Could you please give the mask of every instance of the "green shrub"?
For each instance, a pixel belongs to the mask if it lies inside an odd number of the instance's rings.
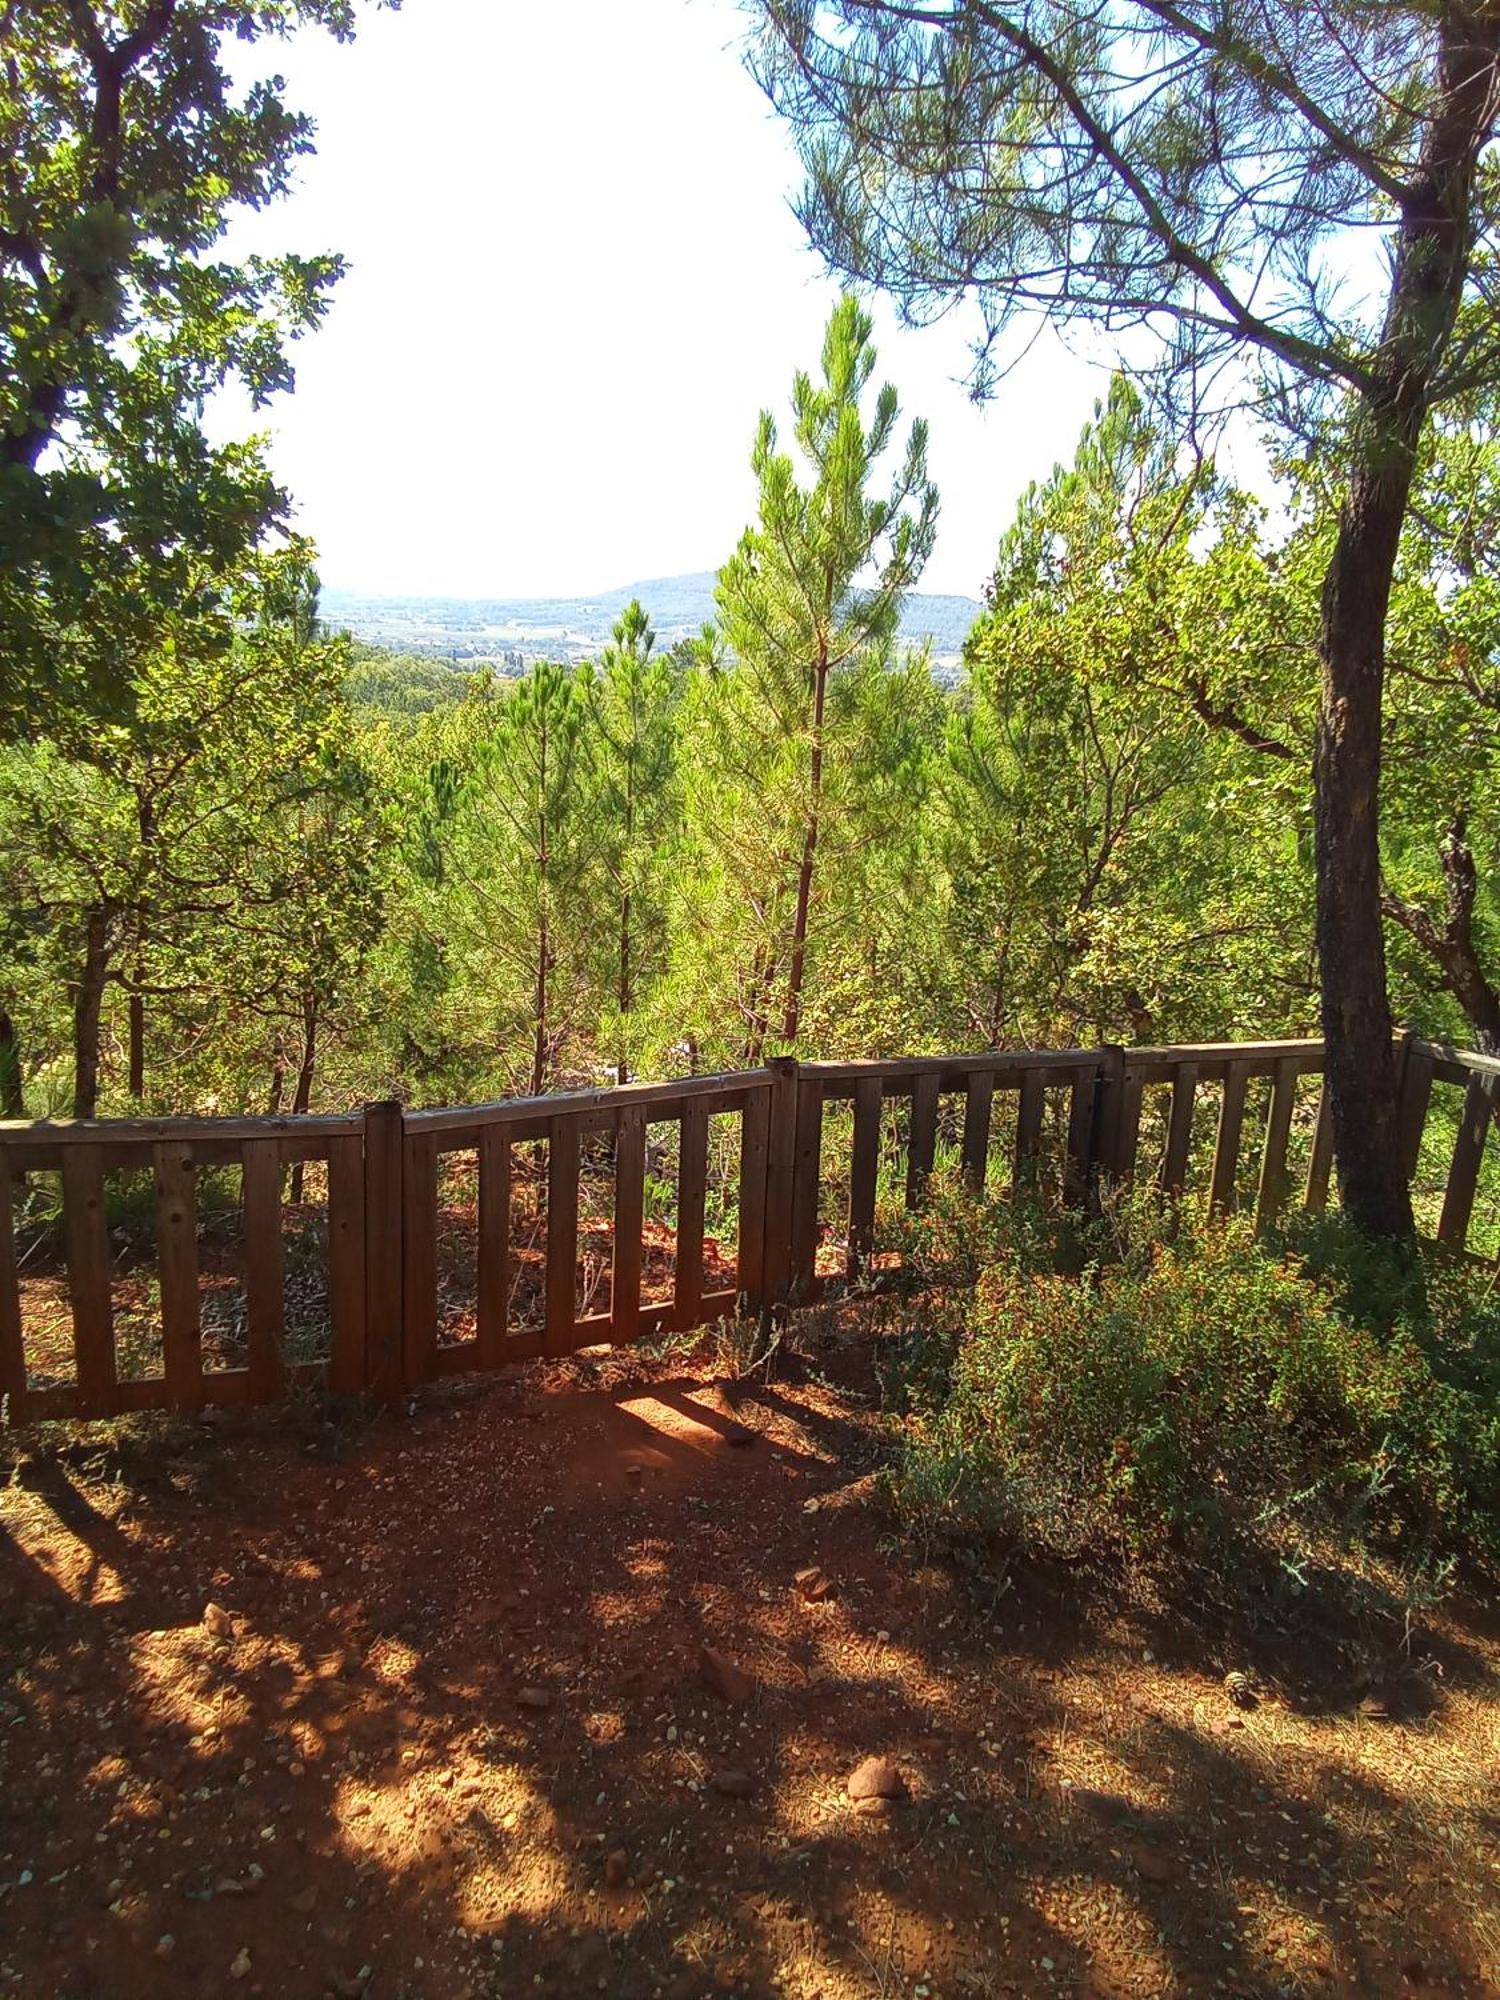
[[[1180,1553],[1223,1567],[1254,1551],[1295,1563],[1298,1550],[1336,1544],[1419,1568],[1457,1557],[1500,1567],[1500,1320],[1490,1287],[1448,1261],[1374,1249],[1325,1224],[1297,1244],[1260,1245],[1238,1224],[1193,1229],[1181,1223],[1171,1243],[1152,1242],[1078,1275],[1039,1267],[1032,1238],[1018,1255],[1000,1247],[969,1291],[946,1371],[927,1370],[903,1429],[891,1488],[904,1515],[925,1533],[996,1537],[1017,1548],[1067,1557],[1113,1549],[1140,1558]]]

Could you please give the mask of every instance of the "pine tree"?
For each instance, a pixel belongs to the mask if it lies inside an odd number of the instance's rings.
[[[676,779],[677,679],[668,660],[655,652],[655,635],[640,601],[633,599],[613,628],[613,640],[601,655],[594,705],[596,766],[602,822],[601,859],[613,886],[617,916],[612,948],[614,1069],[619,1083],[629,1080],[638,1011],[645,992],[661,972],[666,959],[667,923],[663,875],[664,854],[680,814]]]
[[[759,486],[758,518],[720,574],[716,593],[721,626],[733,663],[718,676],[719,769],[771,831],[771,842],[753,841],[766,874],[745,884],[762,931],[746,994],[746,1054],[758,1061],[779,1004],[781,1042],[795,1044],[802,1019],[820,847],[828,801],[830,688],[858,663],[890,658],[904,593],[914,585],[933,547],[939,498],[926,473],[927,426],[917,420],[885,496],[873,498],[867,490],[892,440],[899,411],[894,387],[882,386],[867,425],[860,405],[876,364],[871,319],[848,295],[834,308],[823,343],[821,383],[799,371],[793,386],[793,436],[811,478],[801,485],[793,455],[780,450],[772,414],[761,415],[751,461]]]

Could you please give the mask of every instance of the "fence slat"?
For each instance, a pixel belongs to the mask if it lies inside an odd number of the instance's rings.
[[[502,1125],[485,1125],[479,1132],[477,1150],[478,1186],[478,1238],[476,1258],[476,1317],[477,1361],[481,1368],[497,1367],[503,1362],[508,1322],[510,1282],[510,1245],[512,1190],[512,1156],[510,1136]]]
[[[245,1141],[242,1154],[243,1243],[245,1267],[248,1363],[252,1401],[273,1400],[282,1388],[285,1329],[284,1259],[282,1233],[280,1150],[275,1138]],[[332,1299],[332,1224],[330,1187],[330,1307]]]
[[[1139,1071],[1126,1068],[1119,1083],[1119,1108],[1113,1139],[1112,1172],[1122,1181],[1134,1174],[1137,1160],[1144,1091],[1144,1078]]]
[[[404,1145],[401,1106],[392,1100],[366,1106],[364,1140],[366,1290],[365,1307],[366,1355],[365,1380],[373,1391],[388,1401],[398,1401],[404,1389],[405,1354],[402,1335],[403,1279],[403,1173]]]
[[[923,1204],[934,1164],[939,1090],[939,1075],[936,1066],[932,1071],[918,1076],[913,1081],[910,1119],[906,1203],[908,1209],[917,1209]]]
[[[5,1154],[0,1151],[0,1397],[3,1401],[0,1422],[18,1424],[25,1418],[27,1381],[18,1269],[14,1233],[14,1180]]]
[[[1015,1147],[1014,1182],[1019,1184],[1040,1152],[1045,1106],[1045,1080],[1042,1070],[1026,1070],[1021,1077],[1019,1092]]]
[[[1281,1211],[1288,1193],[1286,1159],[1296,1093],[1297,1071],[1294,1065],[1284,1060],[1275,1069],[1266,1123],[1258,1188],[1255,1226],[1258,1231],[1268,1227]]]
[[[1179,1198],[1185,1193],[1191,1149],[1192,1123],[1199,1074],[1197,1064],[1187,1063],[1180,1066],[1173,1078],[1167,1140],[1162,1169],[1162,1186],[1168,1197]]]
[[[1304,1208],[1310,1213],[1321,1213],[1326,1208],[1332,1167],[1332,1122],[1328,1091],[1325,1083],[1320,1088],[1303,1197]]]
[[[203,1386],[197,1244],[196,1179],[191,1151],[182,1141],[155,1146],[153,1158],[157,1225],[164,1373],[170,1405],[193,1408],[203,1401]]]
[[[327,1379],[329,1389],[336,1394],[354,1394],[367,1387],[365,1180],[363,1137],[342,1135],[331,1138],[327,1144],[329,1286],[331,1342]]]
[[[419,1132],[406,1136],[402,1168],[403,1372],[405,1387],[411,1389],[432,1378],[437,1345],[437,1154],[435,1136]]]
[[[867,1271],[873,1250],[883,1092],[880,1077],[864,1077],[855,1082],[853,1104],[853,1151],[850,1187],[847,1273],[852,1279]]]
[[[1077,1074],[1071,1088],[1064,1174],[1065,1199],[1075,1203],[1082,1199],[1088,1186],[1093,1160],[1093,1146],[1099,1090],[1099,1074],[1096,1069]]]
[[[1210,1184],[1209,1206],[1212,1213],[1227,1213],[1235,1204],[1235,1183],[1239,1157],[1249,1070],[1244,1062],[1231,1062],[1226,1070]]]
[[[803,1074],[798,1077],[791,1231],[790,1296],[801,1305],[810,1302],[816,1289],[816,1257],[818,1238],[818,1208],[823,1110],[823,1085],[820,1079]]]
[[[1493,1075],[1480,1073],[1471,1075],[1456,1136],[1437,1234],[1439,1242],[1462,1248],[1466,1241],[1495,1093],[1497,1079]]]
[[[546,1351],[550,1354],[565,1354],[572,1351],[576,1313],[579,1194],[579,1133],[576,1119],[561,1114],[549,1121],[546,1275]]]
[[[764,1088],[753,1091],[743,1107],[741,1130],[736,1278],[737,1292],[746,1311],[758,1311],[765,1298],[764,1282],[767,1175],[771,1092]]]
[[[680,1129],[678,1207],[674,1286],[674,1310],[677,1328],[683,1331],[697,1324],[703,1285],[708,1114],[701,1104],[690,1100],[683,1110]]]
[[[611,1313],[614,1340],[624,1343],[636,1340],[640,1331],[640,1310],[646,1126],[644,1109],[631,1106],[622,1111],[616,1139],[616,1158]]]
[[[769,1125],[763,1276],[764,1294],[763,1311],[784,1304],[792,1284],[791,1245],[795,1166],[798,1087],[796,1061],[791,1058],[774,1058],[768,1066],[772,1073]]]
[[[995,1077],[993,1072],[973,1072],[966,1081],[965,1112],[962,1145],[962,1160],[964,1176],[971,1190],[978,1195],[983,1192],[986,1180]]]
[[[1405,1071],[1403,1078],[1399,1116],[1400,1141],[1405,1175],[1409,1181],[1416,1175],[1434,1078],[1434,1059],[1430,1052],[1418,1046],[1408,1046]]]

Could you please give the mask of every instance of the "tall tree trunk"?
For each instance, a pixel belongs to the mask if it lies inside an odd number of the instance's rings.
[[[280,1113],[284,1096],[286,1076],[286,1053],[283,1041],[278,1032],[273,1053],[270,1084],[268,1092],[266,1108],[267,1115],[274,1116]]]
[[[306,1116],[309,1112],[316,1066],[320,1008],[318,996],[314,991],[303,994],[302,1005],[303,1048],[293,1095],[292,1112],[294,1116]],[[290,1196],[293,1203],[302,1201],[305,1181],[305,1162],[299,1160],[294,1164],[291,1175]]]
[[[138,983],[143,975],[138,966],[135,977],[138,985],[130,992],[128,1008],[128,1087],[131,1098],[138,1103],[144,1098],[144,1056],[145,1010],[144,998]]]
[[[97,1115],[99,1077],[101,1008],[109,969],[108,912],[99,906],[89,912],[84,928],[84,955],[74,995],[74,1072],[75,1080],[73,1114],[78,1119],[91,1119]]]
[[[12,1019],[6,1009],[0,1006],[0,1117],[12,1120],[24,1120],[25,1114],[22,1067],[18,1039]]]
[[[632,897],[628,886],[622,893],[620,909],[620,938],[617,1010],[620,1017],[620,1042],[617,1053],[616,1078],[619,1085],[629,1081],[628,1057],[625,1046],[626,1023],[632,1004],[631,963],[631,931]]]
[[[1314,764],[1316,800],[1317,923],[1328,1090],[1340,1190],[1345,1209],[1361,1230],[1380,1235],[1410,1235],[1415,1225],[1398,1142],[1397,1076],[1382,926],[1378,817],[1385,617],[1410,478],[1410,453],[1392,450],[1384,465],[1367,463],[1356,472],[1342,514],[1337,542],[1324,585],[1322,638],[1323,686]]]
[[[549,978],[551,967],[550,935],[547,920],[544,914],[539,922],[534,997],[534,1030],[533,1053],[529,1095],[536,1096],[542,1094],[547,1074],[549,1023]]]
[[[1397,1077],[1382,931],[1378,817],[1386,615],[1415,463],[1438,369],[1449,346],[1470,264],[1474,173],[1495,118],[1495,50],[1500,38],[1500,11],[1489,5],[1471,16],[1450,15],[1440,28],[1436,104],[1425,131],[1419,166],[1402,211],[1386,321],[1372,382],[1357,413],[1355,459],[1322,596],[1322,693],[1315,754],[1317,921],[1328,1088],[1339,1187],[1346,1213],[1366,1233],[1407,1236],[1415,1229],[1398,1143]]]
[[[824,748],[824,721],[828,664],[825,647],[814,667],[814,700],[810,765],[809,770],[810,794],[798,883],[792,950],[782,1039],[789,1045],[795,1042],[800,1024],[810,906],[819,830]]]
[[[770,976],[767,963],[768,950],[764,935],[757,943],[752,965],[749,990],[743,1009],[746,1021],[746,1032],[743,1046],[741,1067],[754,1068],[760,1065],[769,1026],[768,1013]]]

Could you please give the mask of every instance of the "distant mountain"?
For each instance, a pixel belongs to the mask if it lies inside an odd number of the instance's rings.
[[[369,643],[406,653],[466,662],[489,660],[510,664],[541,657],[575,659],[597,654],[627,603],[638,597],[650,616],[661,644],[696,634],[714,613],[712,571],[633,583],[586,598],[478,599],[367,594],[329,586],[322,591],[321,610],[327,623]],[[908,644],[930,643],[936,664],[949,670],[957,663],[965,636],[982,606],[969,597],[914,593],[906,599],[901,635]]]

